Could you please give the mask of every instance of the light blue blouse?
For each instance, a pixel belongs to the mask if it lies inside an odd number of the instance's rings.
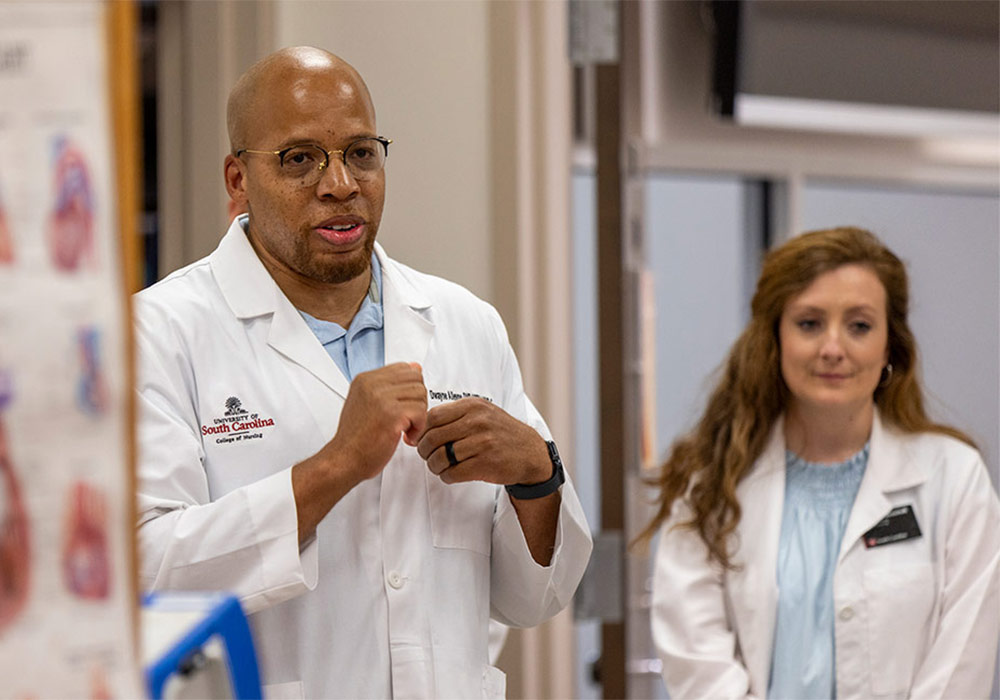
[[[357,374],[384,366],[384,333],[383,310],[381,298],[382,282],[381,269],[374,252],[371,260],[372,276],[369,292],[347,330],[336,323],[318,319],[300,310],[300,314],[348,380],[353,380]]]
[[[833,577],[847,522],[866,467],[870,447],[867,443],[862,450],[844,462],[835,464],[823,464],[807,462],[786,450],[786,483],[777,564],[778,599],[768,698],[836,698],[834,628]]]

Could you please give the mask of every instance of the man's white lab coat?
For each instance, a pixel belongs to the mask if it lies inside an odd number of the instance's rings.
[[[415,449],[402,443],[380,476],[356,486],[320,523],[315,538],[299,549],[290,467],[318,451],[335,433],[349,383],[257,258],[237,219],[215,252],[137,295],[135,309],[139,357],[140,464],[139,489],[141,581],[146,589],[206,589],[235,591],[249,613],[267,693],[273,697],[503,697],[504,675],[487,663],[488,618],[516,626],[535,626],[567,605],[589,559],[591,540],[579,501],[569,480],[563,486],[555,553],[549,567],[540,567],[531,557],[512,506],[503,488],[481,482],[447,485],[429,471]],[[393,262],[377,247],[382,273],[386,364],[407,360],[421,363],[431,406],[469,394],[485,397],[549,438],[547,427],[524,393],[517,363],[497,312],[463,288]]]
[[[834,577],[836,688],[838,698],[988,698],[1000,629],[1000,505],[980,455],[966,444],[940,434],[902,434],[883,424],[876,412],[867,467],[846,528]],[[717,698],[766,697],[769,679],[777,600],[776,570],[785,481],[785,447],[782,424],[779,420],[761,457],[737,489],[742,511],[733,560],[739,568],[724,573],[706,560],[706,548],[694,531],[669,527],[690,517],[687,505],[677,504],[661,535],[655,566],[652,629],[667,686],[673,698]],[[895,507],[911,505],[923,536],[867,549],[862,537]]]

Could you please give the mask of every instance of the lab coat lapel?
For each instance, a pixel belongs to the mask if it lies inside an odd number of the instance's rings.
[[[301,315],[276,287],[278,297],[268,337],[268,344],[289,359],[307,370],[345,400],[349,389],[349,382],[305,322]]]
[[[434,325],[428,318],[431,302],[406,277],[403,270],[393,261],[387,257],[381,247],[376,244],[376,251],[382,270],[382,286],[385,341],[385,365],[397,362],[417,362],[424,366],[426,356],[434,331]]]
[[[304,320],[274,281],[255,253],[244,231],[245,217],[237,217],[211,258],[213,272],[228,305],[236,317],[244,321],[260,316],[271,315],[267,341],[270,346],[293,362],[303,367],[340,396],[346,398],[348,387],[347,380],[308,327]]]
[[[917,461],[906,455],[903,443],[892,430],[883,424],[877,409],[874,416],[870,441],[870,448],[867,466],[846,527],[838,559],[838,565],[853,548],[863,546],[860,537],[887,515],[893,504],[885,494],[907,488],[925,482],[928,476]]]
[[[741,567],[728,573],[735,600],[734,609],[742,616],[738,621],[738,634],[743,660],[752,680],[751,693],[764,694],[768,680],[777,601],[776,567],[785,489],[785,447],[783,419],[779,418],[773,427],[767,444],[752,471],[737,488],[742,514],[738,529],[739,547],[735,561]]]

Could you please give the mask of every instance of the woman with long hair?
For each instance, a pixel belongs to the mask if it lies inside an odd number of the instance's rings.
[[[661,532],[655,563],[652,627],[668,690],[673,698],[704,697],[828,698],[837,697],[989,697],[1000,629],[1000,505],[979,452],[967,436],[926,416],[918,375],[916,342],[908,325],[908,281],[904,264],[869,232],[854,227],[811,232],[790,240],[767,255],[752,303],[752,318],[730,352],[721,376],[694,431],[674,444],[659,474],[659,510],[642,537]]]

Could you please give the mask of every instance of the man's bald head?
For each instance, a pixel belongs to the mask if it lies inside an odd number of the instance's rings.
[[[351,65],[339,57],[327,51],[312,47],[302,46],[285,48],[268,55],[256,63],[241,76],[230,93],[227,106],[227,128],[232,152],[242,148],[261,147],[261,144],[250,144],[250,125],[256,123],[266,111],[261,107],[282,88],[286,90],[298,80],[306,76],[324,74],[337,77],[351,85],[361,94],[374,116],[374,109],[368,89],[360,75]]]

